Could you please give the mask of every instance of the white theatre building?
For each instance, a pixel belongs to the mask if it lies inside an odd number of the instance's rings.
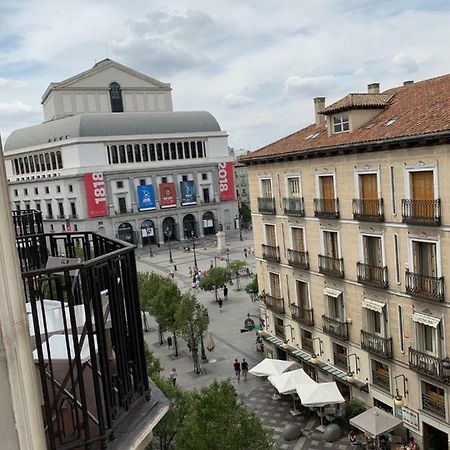
[[[97,231],[141,245],[216,233],[221,225],[225,231],[235,227],[237,214],[232,158],[228,150],[227,134],[210,113],[201,111],[173,112],[170,85],[142,74],[106,58],[87,71],[58,83],[51,83],[43,95],[44,123],[16,130],[6,140],[4,152],[12,209],[37,209],[43,212],[46,231]]]

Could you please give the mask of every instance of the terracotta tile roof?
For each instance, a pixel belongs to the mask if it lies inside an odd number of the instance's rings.
[[[393,94],[380,93],[376,94],[364,93],[351,93],[326,108],[320,113],[325,115],[341,111],[353,109],[372,109],[385,108],[388,104],[393,95]]]
[[[325,125],[311,125],[247,155],[241,159],[243,162],[261,158],[282,155],[287,155],[328,148],[345,147],[349,145],[371,143],[411,137],[446,131],[450,131],[450,74],[388,90],[382,94],[388,94],[392,96],[388,106],[375,117],[356,131],[328,135]]]

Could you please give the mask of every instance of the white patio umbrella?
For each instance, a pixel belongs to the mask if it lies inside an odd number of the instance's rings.
[[[291,394],[295,393],[297,389],[301,390],[304,385],[316,385],[317,383],[310,377],[306,373],[303,369],[299,369],[284,373],[278,375],[273,375],[268,377],[269,382],[275,387],[280,394]]]
[[[373,407],[368,410],[350,419],[350,424],[375,438],[390,431],[402,423],[402,421],[394,416],[376,407]]]
[[[259,377],[269,376],[274,375],[278,375],[284,372],[290,368],[296,363],[292,361],[281,360],[269,358],[265,358],[265,359],[251,369],[250,368],[249,373]]]
[[[296,390],[301,400],[302,405],[309,407],[320,407],[331,404],[345,403],[345,401],[335,382],[330,382],[326,383],[317,383],[314,385],[305,385],[301,388]]]

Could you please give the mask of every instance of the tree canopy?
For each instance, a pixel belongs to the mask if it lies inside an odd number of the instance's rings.
[[[217,290],[223,286],[228,282],[229,278],[229,271],[225,268],[219,267],[215,267],[210,269],[207,273],[207,275],[203,277],[200,281],[199,286],[201,290],[208,291],[213,291],[217,292]]]
[[[240,284],[239,280],[240,276],[240,271],[246,267],[247,266],[247,262],[242,260],[232,260],[234,261],[230,261],[227,265],[227,269],[236,276],[237,289],[240,290]]]
[[[249,224],[252,222],[251,210],[248,204],[242,202],[240,207],[239,209],[239,213],[241,218],[242,224],[248,225]]]

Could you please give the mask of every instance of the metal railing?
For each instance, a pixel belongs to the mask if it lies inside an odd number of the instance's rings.
[[[265,302],[266,307],[277,313],[281,314],[285,314],[284,298],[278,298],[268,294],[265,294],[263,298],[264,304]]]
[[[374,222],[380,222],[384,221],[384,208],[383,199],[352,199],[353,213],[353,218],[356,220]]]
[[[312,326],[314,325],[313,314],[313,309],[307,309],[298,305],[294,304],[290,304],[291,310],[291,314],[292,318],[298,322],[308,326]]]
[[[293,267],[309,270],[309,263],[308,252],[303,251],[299,251],[291,249],[288,249],[288,260],[289,264]]]
[[[445,383],[449,383],[450,379],[448,371],[445,370],[443,366],[443,360],[435,356],[430,355],[410,347],[409,350],[409,367],[417,372],[428,376],[438,381]]]
[[[359,283],[369,286],[384,289],[388,288],[388,271],[387,266],[375,266],[359,262],[357,262],[357,279]]]
[[[444,277],[434,277],[410,272],[406,269],[405,278],[405,289],[407,293],[415,297],[421,298],[437,302],[443,302],[445,297],[444,292]]]
[[[441,199],[429,200],[402,199],[402,216],[403,222],[411,224],[428,225],[436,226],[441,224]]]
[[[426,411],[444,418],[446,417],[445,402],[445,396],[434,395],[425,393],[422,393],[422,410]]]
[[[275,204],[275,198],[271,197],[260,197],[257,199],[258,203],[258,210],[260,213],[267,214],[274,214],[276,213]]]
[[[381,388],[389,392],[390,392],[390,381],[389,372],[382,370],[372,369],[372,384]]]
[[[43,229],[42,212],[37,210],[16,210],[12,212],[12,216],[16,234],[16,236],[21,236],[39,234],[43,233]]]
[[[304,201],[303,197],[299,198],[284,198],[284,211],[286,215],[301,216],[302,218],[305,214],[304,207]]]
[[[343,322],[339,320],[328,317],[325,315],[322,316],[323,326],[323,332],[329,335],[333,336],[337,338],[345,341],[349,339],[348,326],[348,322]]]
[[[301,339],[302,349],[312,354],[314,353],[313,343],[312,339],[311,339],[303,337]]]
[[[284,341],[286,340],[285,331],[284,326],[275,324],[275,335]]]
[[[327,275],[342,278],[344,277],[344,263],[343,258],[339,258],[328,256],[322,255],[318,255],[319,263],[319,272]]]
[[[346,355],[340,354],[342,353],[333,352],[333,358],[334,366],[338,367],[346,371],[348,370],[348,363]]]
[[[274,246],[263,244],[262,245],[262,255],[263,259],[279,263],[280,261],[280,255],[279,248],[278,246]]]
[[[376,335],[364,330],[361,330],[361,348],[379,356],[388,359],[393,357],[392,348],[392,338],[386,338]]]
[[[339,199],[337,198],[331,199],[313,198],[314,208],[314,213],[315,217],[324,218],[338,219],[340,214],[339,211]]]

